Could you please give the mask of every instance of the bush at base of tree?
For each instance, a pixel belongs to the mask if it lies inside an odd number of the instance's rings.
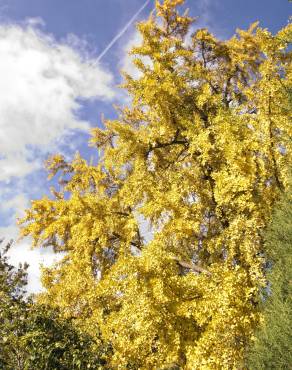
[[[25,288],[27,280],[27,265],[16,268],[9,264],[7,254],[10,244],[0,252],[0,370],[57,370],[98,369],[104,366],[102,346],[98,346],[90,337],[73,326],[71,320],[61,319],[57,311],[48,306],[35,304],[30,298],[25,299]]]

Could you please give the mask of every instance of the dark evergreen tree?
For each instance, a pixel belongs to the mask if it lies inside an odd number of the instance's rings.
[[[248,368],[252,370],[269,370],[267,369],[283,370],[292,369],[292,299],[291,295],[292,291],[292,191],[291,186],[278,203],[271,223],[265,234],[265,241],[268,265],[267,268],[268,286],[264,295],[262,304],[264,312],[264,321],[263,325],[256,334],[256,339],[248,355]]]

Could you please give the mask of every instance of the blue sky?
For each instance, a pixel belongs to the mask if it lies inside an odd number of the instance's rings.
[[[132,17],[140,10],[137,20],[145,19],[154,6],[154,1],[133,0],[0,0],[0,189],[0,237],[17,238],[15,219],[28,206],[31,199],[36,199],[49,192],[49,186],[43,166],[43,162],[48,155],[55,152],[61,152],[70,158],[77,149],[87,158],[97,154],[87,146],[89,128],[100,124],[101,113],[107,118],[115,118],[115,112],[112,105],[124,103],[125,95],[116,87],[121,81],[120,68],[135,73],[126,51],[139,40],[133,22],[98,63],[97,59],[102,52],[127,24]],[[285,0],[187,0],[185,6],[189,8],[191,15],[198,17],[197,27],[208,27],[214,34],[222,39],[231,37],[237,28],[247,28],[251,22],[259,20],[261,26],[275,32],[285,25],[291,13],[292,4]],[[31,290],[40,289],[38,268],[39,262],[50,264],[54,257],[50,251],[29,251],[30,241],[26,240],[15,245],[11,254],[12,262],[27,260],[31,264],[30,273]]]

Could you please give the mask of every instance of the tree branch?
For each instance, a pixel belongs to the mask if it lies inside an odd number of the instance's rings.
[[[155,145],[150,144],[149,148],[146,153],[146,157],[147,159],[149,155],[153,150],[166,147],[173,145],[184,145],[186,149],[187,148],[189,144],[187,140],[188,139],[178,139],[179,134],[180,132],[178,128],[177,130],[174,137],[171,142],[163,143],[162,143],[158,141],[157,142]]]
[[[193,263],[189,263],[184,261],[182,261],[177,257],[173,257],[173,258],[180,266],[191,270],[198,273],[205,273],[209,276],[213,275],[209,272],[209,271],[198,265]]]

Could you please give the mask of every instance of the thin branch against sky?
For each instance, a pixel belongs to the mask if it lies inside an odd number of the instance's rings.
[[[133,16],[129,21],[123,28],[111,41],[102,52],[101,52],[96,61],[99,62],[102,58],[111,48],[118,40],[118,39],[122,37],[124,33],[125,33],[135,20],[146,7],[151,1],[152,0],[147,0],[142,6]]]

